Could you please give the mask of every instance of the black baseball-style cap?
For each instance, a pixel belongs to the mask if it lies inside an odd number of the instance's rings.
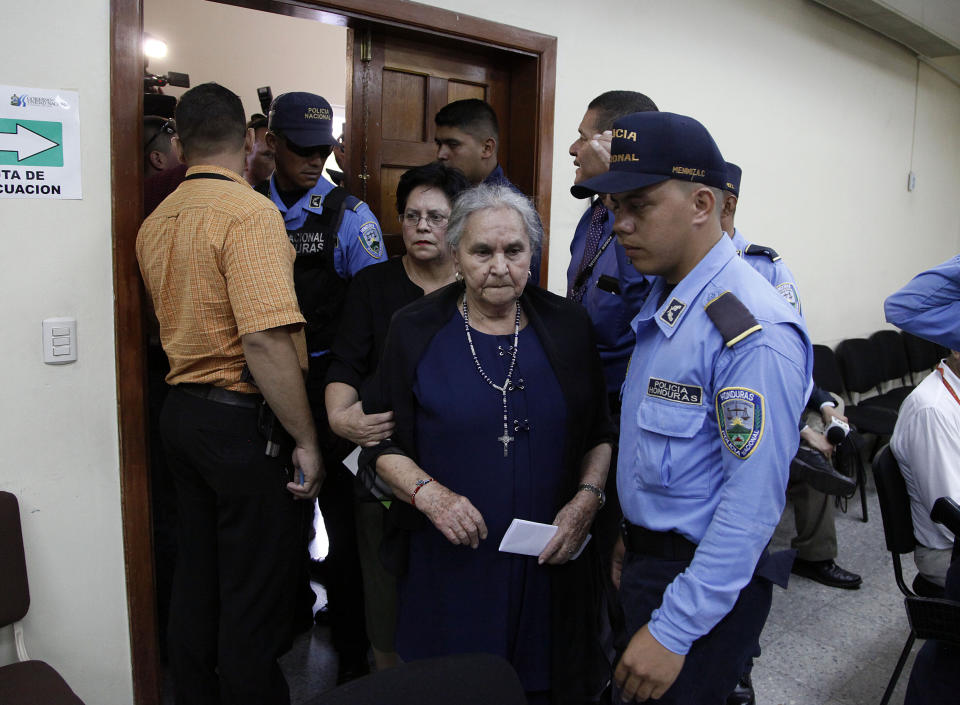
[[[277,96],[273,101],[270,108],[268,128],[272,131],[282,134],[287,140],[300,147],[311,147],[323,145],[333,146],[338,143],[332,131],[333,114],[330,104],[322,96],[304,92],[289,92]]]
[[[740,184],[742,175],[742,169],[737,165],[731,162],[727,162],[726,169],[725,183],[723,189],[738,197],[739,197]]]
[[[666,112],[642,112],[629,115],[614,121],[609,171],[572,186],[571,193],[578,198],[585,198],[598,193],[617,193],[643,188],[671,179],[702,183],[720,189],[725,188],[726,164],[714,140],[704,126],[693,118]]]

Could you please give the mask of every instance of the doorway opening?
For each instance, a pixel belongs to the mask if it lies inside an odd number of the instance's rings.
[[[556,45],[556,38],[418,3],[375,0],[188,0],[205,5],[215,3],[337,26],[346,29],[344,106],[348,155],[348,190],[366,198],[384,224],[397,222],[382,215],[400,173],[407,166],[432,160],[432,120],[435,109],[460,97],[482,96],[496,106],[502,125],[500,160],[512,181],[532,197],[545,227],[543,262],[548,263]],[[142,152],[143,79],[142,38],[146,16],[143,0],[111,0],[111,109],[115,316],[122,511],[135,703],[159,705],[161,677],[157,626],[150,510],[146,341],[142,288],[134,245],[142,214]],[[277,94],[289,89],[325,93],[311,85],[290,85],[254,78],[254,88],[270,84]],[[223,28],[195,27],[191,45],[201,46],[215,34],[231,35]],[[411,83],[418,84],[417,99],[396,103]],[[383,116],[399,109],[403,110],[401,121],[383,121]],[[243,43],[235,40],[226,54],[243,53]],[[260,39],[276,47],[287,46],[271,36]],[[194,82],[219,79],[195,73]],[[541,281],[546,281],[546,266],[542,267]]]

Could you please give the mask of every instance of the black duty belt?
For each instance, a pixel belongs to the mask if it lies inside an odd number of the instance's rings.
[[[193,384],[183,383],[174,386],[174,388],[192,396],[227,405],[248,408],[258,408],[262,401],[262,396],[258,394],[243,393],[205,384]]]
[[[684,561],[689,561],[693,559],[697,545],[678,533],[653,531],[630,523],[624,519],[621,525],[621,529],[626,549],[631,552],[667,560]]]

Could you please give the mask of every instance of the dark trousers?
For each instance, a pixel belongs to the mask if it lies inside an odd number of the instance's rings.
[[[338,654],[341,666],[346,665],[356,668],[358,663],[366,663],[369,644],[366,633],[363,586],[354,510],[354,478],[341,461],[354,448],[351,444],[335,436],[329,428],[324,402],[325,378],[328,358],[312,358],[306,386],[322,448],[326,477],[317,500],[329,541],[328,554],[322,565],[322,578],[327,594],[332,645]]]
[[[323,453],[327,476],[317,499],[329,540],[329,552],[323,563],[323,580],[327,593],[332,645],[343,662],[365,661],[369,645],[366,633],[363,586],[355,521],[353,475],[346,469],[338,453]]]
[[[723,705],[739,679],[754,649],[767,617],[772,602],[772,583],[756,575],[742,590],[732,610],[709,632],[694,643],[675,682],[657,702],[681,705]],[[652,612],[661,605],[663,593],[676,576],[689,566],[688,561],[670,561],[626,552],[621,579],[620,598],[624,612],[628,639],[649,621]]]
[[[176,484],[178,500],[178,552],[170,606],[169,645],[177,705],[211,704],[287,705],[290,692],[276,659],[290,647],[295,560],[298,553],[298,515],[293,498],[286,489],[288,454],[273,459],[264,454],[265,443],[257,429],[257,410],[227,405],[193,397],[173,388],[168,395],[159,421],[169,466]]]

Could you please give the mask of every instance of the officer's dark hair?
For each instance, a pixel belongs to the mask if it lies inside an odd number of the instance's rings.
[[[634,113],[641,112],[658,111],[656,104],[647,96],[639,92],[620,90],[604,92],[592,100],[588,106],[588,110],[595,110],[597,114],[597,120],[596,129],[600,132],[612,129],[614,122],[618,119]]]
[[[199,85],[189,90],[180,98],[175,111],[178,135],[187,159],[195,159],[228,151],[242,149],[246,133],[246,121],[241,99],[234,93],[221,85],[212,82]]]
[[[442,162],[436,161],[425,165],[411,168],[402,174],[397,187],[396,202],[397,213],[401,215],[405,212],[408,198],[414,189],[422,186],[438,188],[446,195],[452,206],[462,192],[471,187],[471,183],[461,171]]]
[[[175,122],[171,119],[156,115],[145,115],[143,119],[143,147],[145,155],[149,151],[171,152],[171,138],[176,132]]]
[[[267,116],[259,113],[251,115],[250,119],[247,123],[247,128],[257,130],[255,129],[268,128],[268,120]]]
[[[462,130],[481,142],[491,137],[497,140],[499,135],[499,126],[495,112],[489,104],[479,99],[464,99],[449,103],[438,112],[435,117],[435,123],[437,127],[451,127]]]

